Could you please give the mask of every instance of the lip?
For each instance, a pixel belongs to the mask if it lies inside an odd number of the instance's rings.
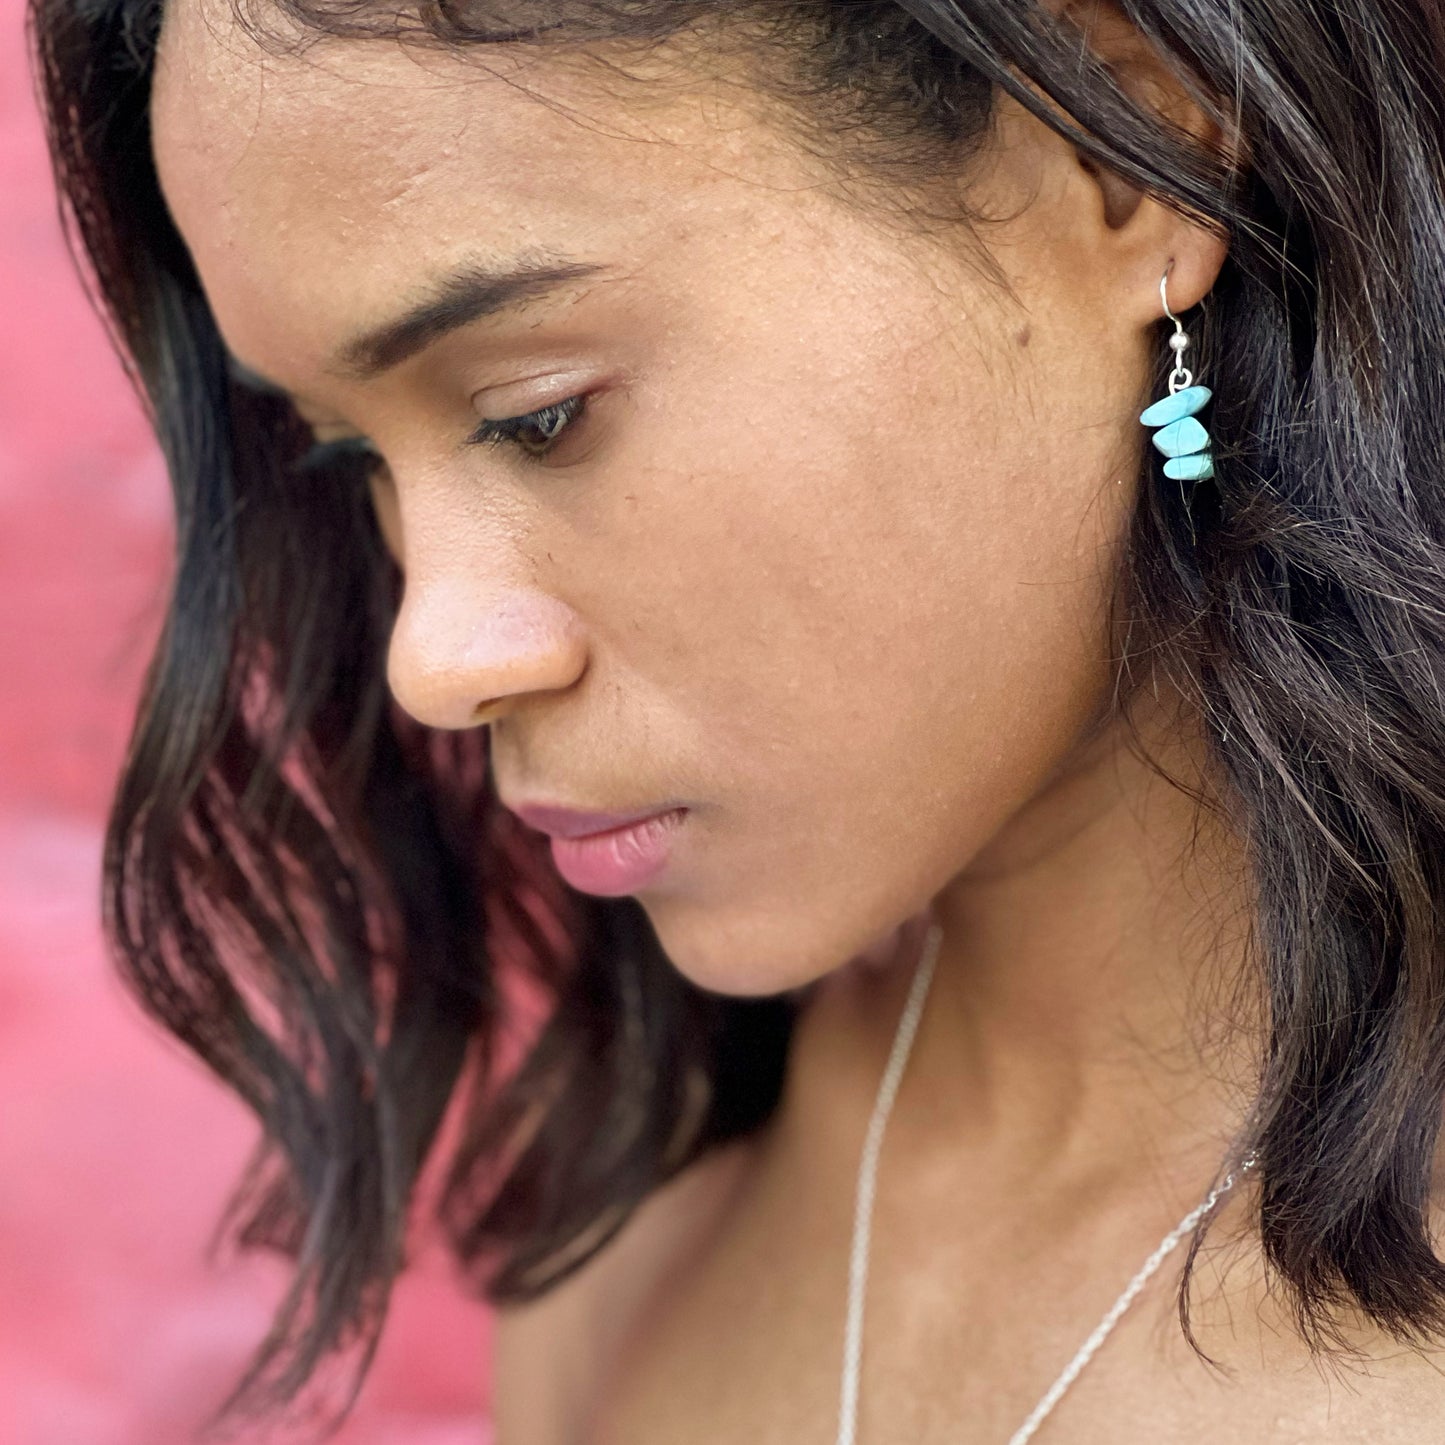
[[[678,830],[690,810],[685,805],[667,804],[625,812],[585,811],[552,804],[534,803],[503,804],[526,825],[549,836],[553,863],[563,878],[578,891],[616,898],[634,893],[658,877],[667,866]]]
[[[578,839],[626,828],[645,820],[678,810],[678,805],[666,805],[627,812],[589,812],[555,805],[533,804],[505,805],[528,826],[555,839]]]

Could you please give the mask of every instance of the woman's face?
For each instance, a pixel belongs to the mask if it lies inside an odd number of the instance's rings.
[[[700,984],[729,993],[767,993],[804,984],[858,952],[945,887],[1071,757],[1111,693],[1104,611],[1147,437],[1138,424],[1162,266],[1147,245],[1109,249],[1097,184],[1067,145],[1007,99],[990,147],[961,181],[972,203],[1001,218],[974,238],[960,225],[923,238],[840,191],[744,87],[680,74],[678,56],[657,52],[657,84],[635,84],[534,52],[407,52],[389,42],[325,40],[303,56],[264,54],[213,0],[172,0],[154,95],[154,141],[163,187],[228,346],[241,363],[290,391],[320,437],[365,435],[385,460],[373,497],[406,586],[387,665],[396,699],[425,725],[490,728],[496,784],[503,799],[610,811],[686,805],[666,869],[636,892],[674,964]],[[391,338],[363,375],[355,342],[431,298],[453,273],[509,272],[543,263],[579,269],[501,304]],[[467,441],[482,420],[510,418],[586,397],[545,456]],[[1012,284],[1013,298],[986,273],[981,244]]]

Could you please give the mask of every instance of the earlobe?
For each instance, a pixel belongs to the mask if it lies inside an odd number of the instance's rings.
[[[1089,156],[1078,153],[1078,163],[1099,192],[1103,224],[1109,233],[1110,273],[1140,299],[1140,322],[1152,325],[1162,315],[1157,292],[1159,277],[1167,263],[1171,268],[1169,296],[1176,309],[1193,307],[1213,286],[1228,253],[1228,240],[1154,198],[1125,178],[1102,167]],[[1132,289],[1135,279],[1140,285],[1137,293]]]

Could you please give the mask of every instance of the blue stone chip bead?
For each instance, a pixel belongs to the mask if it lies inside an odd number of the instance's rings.
[[[1194,416],[1213,398],[1211,389],[1202,385],[1190,385],[1155,401],[1140,414],[1140,423],[1157,429],[1152,439],[1156,448],[1166,457],[1163,467],[1165,475],[1178,480],[1200,480],[1214,476],[1209,432]]]
[[[1139,421],[1147,427],[1163,427],[1184,417],[1193,415],[1201,410],[1212,397],[1212,389],[1203,385],[1192,385],[1183,388],[1154,402],[1140,414]]]
[[[1163,463],[1163,472],[1169,477],[1182,480],[1198,480],[1210,478],[1214,475],[1212,459],[1208,451],[1172,457]]]
[[[1210,438],[1208,432],[1199,421],[1192,416],[1185,416],[1159,429],[1152,439],[1155,447],[1167,457],[1177,457],[1202,451],[1209,445]]]

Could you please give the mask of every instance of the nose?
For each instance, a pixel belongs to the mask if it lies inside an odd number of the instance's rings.
[[[587,663],[581,624],[575,612],[560,600],[530,585],[491,585],[453,576],[406,587],[389,646],[387,668],[389,686],[398,703],[422,725],[443,729],[461,729],[497,720],[528,695],[563,690],[579,678]]]

